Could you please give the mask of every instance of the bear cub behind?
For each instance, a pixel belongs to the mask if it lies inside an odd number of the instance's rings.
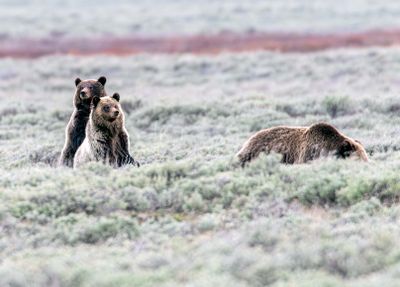
[[[104,87],[107,79],[103,76],[95,80],[96,79],[82,80],[76,77],[75,84],[76,88],[73,100],[74,109],[66,128],[65,133],[65,143],[59,160],[59,164],[65,166],[72,167],[75,154],[85,137],[85,130],[89,117],[90,111],[90,107],[93,97],[103,97],[107,95]]]
[[[118,93],[114,93],[112,97],[106,96],[101,98],[96,96],[93,98],[88,122],[86,126],[86,136],[83,142],[77,150],[74,160],[74,168],[78,167],[90,161],[99,161],[112,166],[117,167],[122,165],[120,158],[125,152],[126,149],[129,155],[129,137],[124,125],[124,114],[119,103],[120,97]],[[138,166],[140,165],[132,158],[132,163]],[[120,140],[124,137],[124,141]]]

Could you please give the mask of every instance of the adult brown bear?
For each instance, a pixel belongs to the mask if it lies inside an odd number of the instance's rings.
[[[237,155],[242,166],[259,156],[260,153],[264,152],[268,153],[273,152],[282,154],[282,163],[291,164],[302,163],[322,157],[333,155],[339,158],[355,157],[364,161],[368,161],[367,153],[361,143],[353,139],[346,136],[340,132],[332,125],[325,123],[318,123],[308,127],[291,127],[283,126],[275,127],[259,131],[247,140]]]

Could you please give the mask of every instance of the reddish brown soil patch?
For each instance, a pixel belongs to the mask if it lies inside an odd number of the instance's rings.
[[[35,39],[0,39],[0,57],[31,58],[55,54],[92,55],[97,54],[126,55],[142,53],[182,53],[205,54],[214,54],[226,51],[235,52],[266,50],[285,52],[309,52],[328,49],[347,47],[387,46],[400,44],[400,29],[398,30],[376,30],[357,33],[315,34],[248,33],[244,34],[230,33],[221,33],[217,35],[210,35],[159,37],[150,38],[130,36],[122,37],[87,38],[57,38]]]

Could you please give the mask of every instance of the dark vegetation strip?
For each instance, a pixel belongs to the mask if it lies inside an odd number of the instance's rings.
[[[390,46],[400,44],[400,28],[390,30],[375,30],[353,33],[312,34],[306,33],[263,33],[251,32],[241,34],[237,33],[225,32],[214,35],[179,36],[163,37],[141,37],[137,36],[82,38],[63,38],[58,37],[37,39],[33,38],[16,39],[12,38],[3,38],[0,42],[0,57],[27,58],[34,58],[47,55],[60,54],[85,55],[104,54],[121,56],[142,53],[163,53],[167,54],[174,53],[215,54],[226,51],[235,52],[266,50],[285,52],[311,52],[320,50],[351,47]]]

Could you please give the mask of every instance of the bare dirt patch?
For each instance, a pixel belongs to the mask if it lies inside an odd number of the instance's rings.
[[[225,51],[236,52],[267,50],[283,52],[310,52],[329,49],[353,47],[388,46],[400,45],[400,28],[390,30],[374,30],[356,33],[311,34],[307,33],[237,33],[225,32],[214,35],[174,36],[168,37],[139,37],[135,36],[113,37],[100,37],[89,39],[55,37],[37,39],[33,38],[19,39],[12,38],[8,39],[3,39],[0,48],[0,57],[27,58],[34,58],[47,55],[60,54],[85,55],[105,54],[122,56],[127,55],[145,53],[151,54],[156,53],[170,54],[179,53],[208,54],[217,54]]]

